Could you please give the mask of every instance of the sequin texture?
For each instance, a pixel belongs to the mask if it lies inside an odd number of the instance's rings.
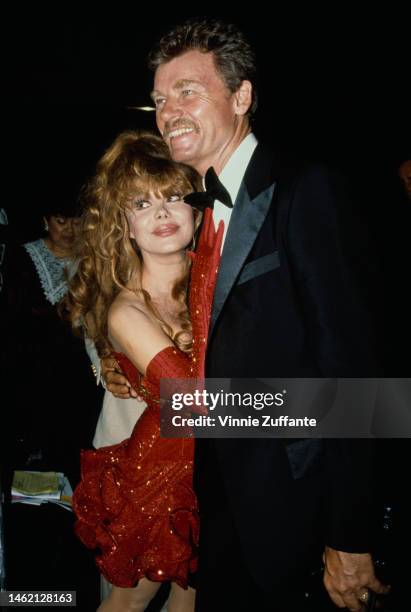
[[[192,487],[194,440],[160,438],[159,419],[160,410],[158,401],[160,376],[180,378],[187,377],[190,365],[188,357],[168,347],[153,359],[142,382],[134,366],[122,354],[116,354],[119,364],[135,388],[140,388],[143,381],[147,396],[147,408],[137,423],[130,438],[117,445],[96,450],[82,451],[82,478],[74,493],[73,505],[77,518],[75,531],[87,548],[98,549],[96,562],[101,572],[113,585],[132,588],[143,576],[155,581],[173,581],[186,588],[189,574],[196,571],[199,524],[197,502]]]

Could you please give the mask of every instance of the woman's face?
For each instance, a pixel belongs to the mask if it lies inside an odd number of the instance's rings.
[[[190,244],[194,231],[193,208],[183,201],[183,196],[178,194],[166,197],[151,192],[146,198],[137,196],[132,200],[131,209],[127,214],[131,238],[135,240],[143,256],[147,254],[156,255],[166,255],[181,252]]]
[[[72,217],[67,217],[59,215],[52,215],[47,218],[48,228],[48,237],[56,251],[69,253],[73,244],[76,230],[80,222],[78,218]]]

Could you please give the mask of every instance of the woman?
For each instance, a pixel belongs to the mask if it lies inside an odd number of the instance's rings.
[[[53,193],[50,198],[45,194],[43,223],[44,236],[15,249],[8,271],[7,296],[9,309],[8,324],[11,330],[8,357],[9,381],[14,381],[12,434],[8,439],[11,449],[8,459],[12,465],[30,469],[55,470],[65,472],[71,482],[77,482],[79,475],[79,451],[90,439],[95,425],[100,398],[91,373],[83,341],[73,337],[69,324],[58,315],[58,304],[68,290],[66,272],[72,261],[74,238],[79,221],[77,204],[62,194]],[[25,394],[21,393],[23,380]]]
[[[186,300],[191,261],[187,254],[200,216],[182,198],[201,186],[200,177],[192,168],[171,161],[166,146],[159,137],[147,132],[128,132],[120,135],[99,162],[96,176],[88,191],[88,209],[84,218],[78,258],[79,266],[71,285],[69,305],[73,324],[83,321],[102,357],[113,352],[132,386],[147,402],[147,408],[137,423],[130,438],[118,445],[82,453],[82,480],[75,493],[74,506],[78,519],[77,534],[88,547],[101,549],[96,561],[104,576],[115,586],[98,610],[106,612],[117,610],[144,610],[163,581],[172,581],[168,610],[194,610],[194,591],[190,586],[190,575],[196,570],[196,546],[198,535],[197,505],[192,485],[193,439],[160,439],[159,383],[161,377],[178,378],[203,375],[206,338],[223,228],[215,233],[210,211],[206,212],[203,231],[191,272],[190,304],[191,326]]]

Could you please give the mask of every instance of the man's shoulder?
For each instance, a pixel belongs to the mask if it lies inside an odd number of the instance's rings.
[[[282,192],[291,195],[297,191],[301,193],[307,190],[316,189],[322,186],[332,191],[340,191],[345,183],[345,177],[341,171],[330,164],[320,161],[297,158],[290,153],[286,153],[263,141],[258,143],[247,167],[244,177],[244,182],[252,199],[275,183],[274,197],[278,197]]]
[[[253,153],[244,175],[244,182],[249,194],[252,199],[267,188],[281,180],[288,174],[281,156],[272,148],[265,143],[259,142]]]
[[[294,180],[310,165],[305,162],[297,159],[287,154],[264,141],[259,141],[257,146],[254,151],[247,168],[244,179],[246,183],[252,184],[256,181],[261,184],[265,182],[269,184]]]
[[[320,177],[341,175],[341,172],[331,164],[325,162],[320,160],[310,160],[296,155],[291,151],[286,151],[277,147],[265,141],[259,141],[250,160],[247,170],[259,168],[262,166],[271,170],[271,173],[281,179],[293,178],[295,179],[306,176],[316,176]]]

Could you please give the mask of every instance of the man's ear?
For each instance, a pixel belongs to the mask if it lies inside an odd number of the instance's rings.
[[[237,115],[245,115],[251,107],[252,101],[252,85],[250,81],[244,80],[241,84],[239,88],[234,94],[234,109]]]

